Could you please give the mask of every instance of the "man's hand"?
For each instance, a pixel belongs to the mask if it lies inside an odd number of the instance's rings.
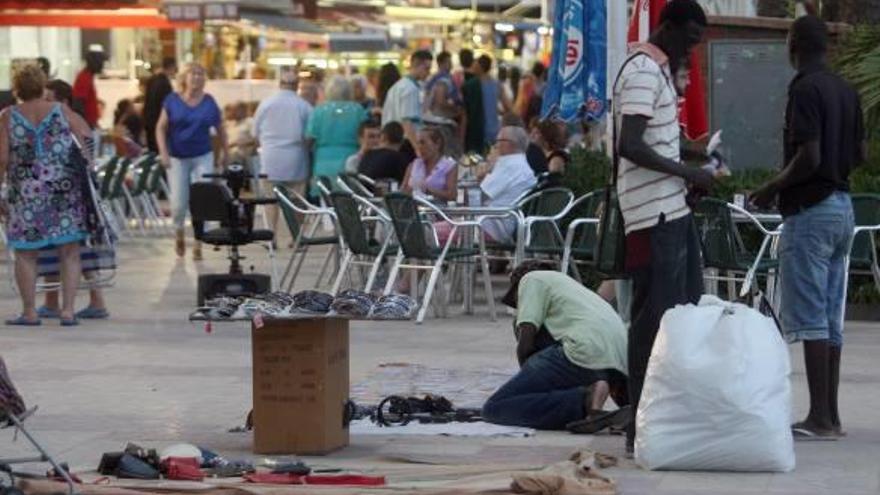
[[[163,167],[167,169],[170,167],[170,156],[166,153],[161,153],[160,156],[160,162]]]
[[[775,199],[778,192],[776,187],[771,181],[752,193],[749,199],[749,202],[759,209],[767,209],[771,207]]]
[[[698,188],[707,192],[711,192],[714,188],[717,182],[714,174],[701,168],[688,167],[688,172],[685,178],[686,180],[694,185]]]

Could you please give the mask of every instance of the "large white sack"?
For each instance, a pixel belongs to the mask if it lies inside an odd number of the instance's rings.
[[[650,360],[637,415],[637,435],[635,443],[635,460],[646,469],[786,472],[794,469],[795,459],[790,424],[790,366],[788,350],[773,321],[745,305],[726,302],[712,296],[703,296],[698,306],[688,305],[677,306],[664,314]]]

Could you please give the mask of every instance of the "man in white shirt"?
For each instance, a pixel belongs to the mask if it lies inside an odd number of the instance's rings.
[[[405,136],[411,144],[416,142],[416,135],[422,121],[422,91],[420,83],[428,77],[433,59],[433,55],[426,50],[420,50],[413,53],[410,58],[410,67],[407,75],[396,82],[388,91],[382,111],[382,119],[381,123],[383,127],[390,122],[399,122],[403,127]]]
[[[261,172],[268,176],[264,183],[264,193],[269,194],[274,186],[281,185],[300,193],[304,193],[309,171],[309,156],[304,132],[313,107],[297,95],[298,80],[295,71],[282,71],[279,92],[260,103],[254,117],[253,134],[258,142]],[[278,218],[278,210],[276,206],[268,206],[267,211],[271,229],[275,230]]]
[[[525,130],[519,127],[504,127],[499,131],[493,152],[498,156],[491,170],[482,181],[480,186],[488,206],[513,206],[522,195],[532,189],[536,184],[536,178],[527,160],[525,153],[529,143],[529,137]],[[501,243],[508,243],[513,242],[516,229],[516,220],[512,217],[500,219],[487,219],[482,224],[484,232],[491,240]]]

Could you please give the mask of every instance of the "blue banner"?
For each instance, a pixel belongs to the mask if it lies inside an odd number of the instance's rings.
[[[552,55],[547,84],[544,91],[541,117],[558,119],[567,122],[578,120],[596,121],[602,118],[606,110],[607,23],[606,18],[606,0],[556,0]]]

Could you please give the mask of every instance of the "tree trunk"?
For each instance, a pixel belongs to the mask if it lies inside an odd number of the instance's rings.
[[[766,17],[780,17],[784,18],[789,16],[788,0],[757,0],[757,12],[759,16]]]

